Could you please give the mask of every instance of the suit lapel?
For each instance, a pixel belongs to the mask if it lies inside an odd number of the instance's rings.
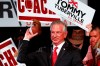
[[[67,54],[69,54],[69,51],[66,50],[70,49],[68,48],[68,44],[69,43],[65,42],[61,49],[57,58],[57,60],[55,64],[55,66],[56,66],[57,62],[58,64],[60,60],[65,53],[67,51],[66,55]]]

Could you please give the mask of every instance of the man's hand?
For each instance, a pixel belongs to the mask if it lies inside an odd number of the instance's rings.
[[[29,27],[26,32],[23,40],[28,40],[28,41],[35,36],[38,35],[38,32],[34,33],[31,32]]]
[[[40,21],[36,20],[33,20],[33,26],[29,28],[28,28],[26,32],[23,40],[29,40],[35,36],[39,34],[41,34],[41,25]]]

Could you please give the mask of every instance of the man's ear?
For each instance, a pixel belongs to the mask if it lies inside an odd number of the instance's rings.
[[[65,36],[64,36],[66,39],[68,32],[69,31],[65,31]]]

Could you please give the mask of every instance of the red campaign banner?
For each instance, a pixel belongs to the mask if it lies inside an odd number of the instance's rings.
[[[56,20],[60,20],[59,16],[58,16],[53,12],[50,10],[47,9],[47,7],[46,9],[44,5],[47,3],[47,0],[17,0],[17,4],[18,8],[17,7],[18,16],[19,20],[31,20],[36,19],[42,21],[51,21],[49,22]]]
[[[1,43],[0,44],[0,66],[19,66],[19,64],[14,56],[14,54],[17,50],[17,49],[12,39],[10,38],[6,40]]]

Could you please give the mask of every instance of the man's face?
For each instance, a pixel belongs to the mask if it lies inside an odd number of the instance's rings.
[[[80,29],[75,29],[77,30],[73,30],[72,35],[72,39],[77,40],[83,40],[84,38],[84,30]]]
[[[98,42],[100,38],[100,34],[99,29],[95,30],[94,30],[90,32],[90,43],[93,48],[97,42]]]
[[[65,40],[63,39],[66,38],[67,34],[67,31],[63,31],[65,30],[63,28],[65,27],[61,24],[54,24],[51,28],[51,39],[53,43],[53,44],[58,45]]]

